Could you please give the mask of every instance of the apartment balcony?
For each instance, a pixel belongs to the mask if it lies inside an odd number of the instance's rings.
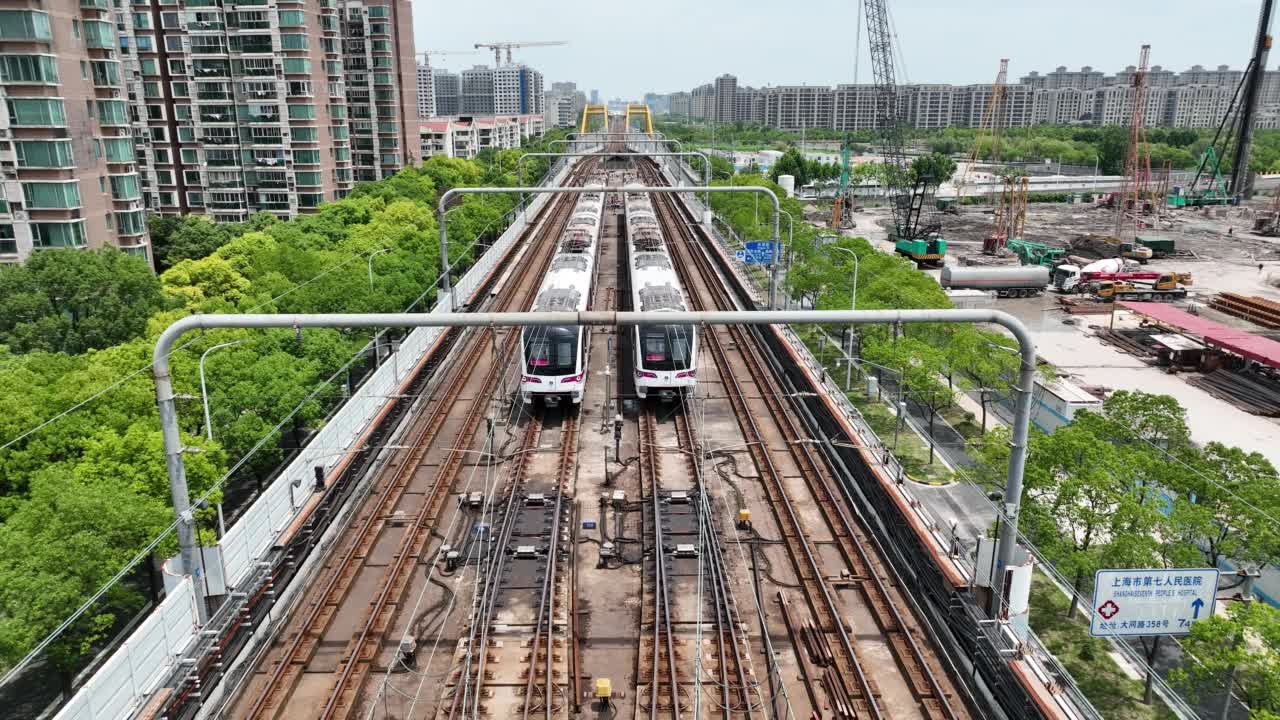
[[[226,101],[234,99],[234,95],[231,91],[224,90],[220,91],[197,91],[195,94],[195,99],[200,100],[215,100]]]

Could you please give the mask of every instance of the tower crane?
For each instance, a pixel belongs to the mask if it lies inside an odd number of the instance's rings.
[[[455,50],[428,50],[416,53],[425,59],[427,65],[431,64],[430,58],[433,56],[460,55],[472,55],[479,54],[475,51]]]
[[[896,251],[922,264],[941,265],[945,252],[945,241],[940,236],[940,222],[931,207],[933,192],[941,180],[925,172],[915,173],[908,165],[905,153],[905,132],[897,101],[892,35],[886,0],[864,0],[868,39],[877,99],[877,119],[882,138],[886,169],[886,180],[893,217],[893,238]]]
[[[501,65],[502,51],[506,51],[506,64],[512,64],[512,48],[560,46],[569,45],[568,41],[518,41],[512,42],[477,43],[473,46],[476,50],[483,48],[492,49],[494,53],[494,67]]]

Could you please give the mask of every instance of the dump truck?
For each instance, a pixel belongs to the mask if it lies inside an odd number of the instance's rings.
[[[1151,236],[1139,236],[1135,238],[1137,245],[1148,248],[1152,251],[1152,258],[1162,258],[1172,256],[1176,254],[1176,244],[1175,240],[1171,238]]]
[[[946,289],[972,289],[994,291],[998,297],[1030,297],[1042,293],[1049,282],[1050,273],[1047,267],[1036,265],[993,267],[971,267],[965,268],[948,266],[941,269],[940,284]]]
[[[1189,273],[1160,273],[1159,277],[1153,280],[1104,280],[1093,284],[1092,290],[1094,299],[1104,302],[1121,300],[1169,302],[1185,298],[1188,293],[1187,287],[1193,283]]]

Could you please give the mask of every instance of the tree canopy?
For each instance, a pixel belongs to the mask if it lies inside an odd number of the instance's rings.
[[[0,265],[0,345],[7,345],[15,352],[42,351],[76,353],[102,348],[126,341],[141,334],[150,315],[163,306],[160,285],[145,260],[110,248],[98,251],[48,250],[35,253],[24,265]]]

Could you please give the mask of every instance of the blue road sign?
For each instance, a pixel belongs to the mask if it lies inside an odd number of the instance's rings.
[[[770,241],[749,241],[744,244],[745,250],[735,251],[735,257],[749,264],[773,264],[777,255],[776,244]]]
[[[1142,636],[1187,634],[1194,623],[1213,614],[1219,570],[1205,569],[1175,569],[1099,570],[1095,576],[1094,609],[1090,630],[1094,636]]]

